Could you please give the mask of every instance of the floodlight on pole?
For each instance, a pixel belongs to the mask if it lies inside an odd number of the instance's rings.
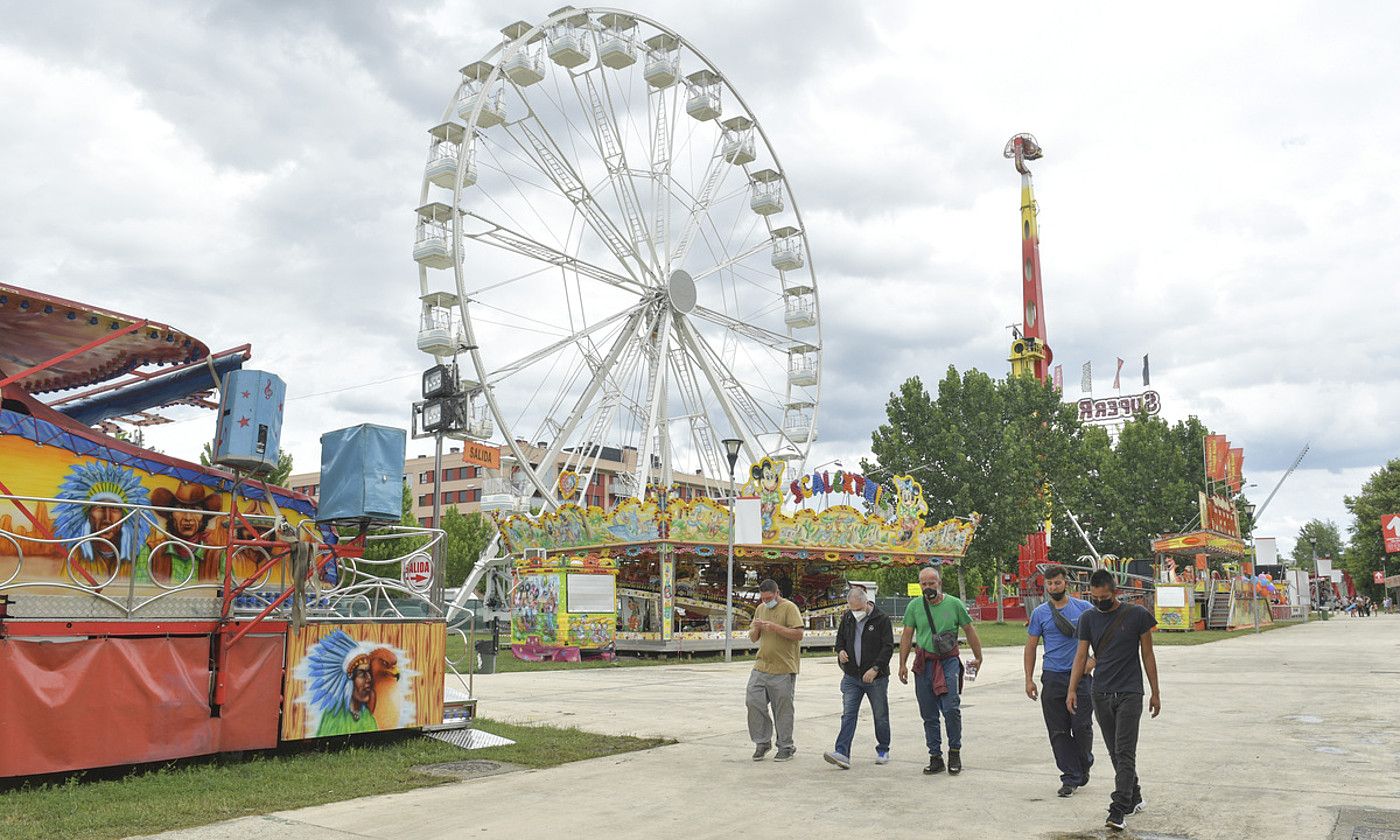
[[[726,575],[726,597],[724,658],[726,662],[732,662],[732,656],[734,552],[736,515],[735,468],[743,442],[740,438],[722,439],[729,467],[729,533]]]

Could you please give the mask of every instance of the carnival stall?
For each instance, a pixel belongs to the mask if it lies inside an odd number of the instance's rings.
[[[1233,499],[1199,492],[1200,528],[1189,532],[1163,535],[1151,545],[1159,560],[1159,574],[1157,608],[1158,627],[1165,630],[1234,629],[1254,622],[1255,598],[1253,573],[1246,544],[1241,537],[1238,516]],[[1266,609],[1261,624],[1271,620]]]
[[[952,563],[964,556],[973,537],[978,518],[951,518],[928,526],[923,520],[928,511],[919,482],[910,476],[894,476],[888,485],[845,471],[807,475],[784,488],[777,480],[783,470],[772,458],[763,458],[751,467],[731,520],[729,507],[710,498],[682,499],[671,493],[652,492],[644,499],[628,499],[610,510],[566,504],[553,513],[508,516],[500,522],[502,537],[516,560],[516,595],[511,638],[516,655],[527,658],[609,655],[615,650],[679,654],[724,648],[728,550],[734,522],[734,631],[748,627],[761,579],[772,578],[801,609],[807,622],[804,646],[832,646],[850,576],[880,568]],[[583,572],[616,577],[616,604],[607,617],[614,629],[611,635],[593,632],[603,615],[592,600],[577,614],[562,607],[574,576]],[[565,620],[587,622],[590,642],[580,645],[563,631]],[[834,504],[819,510],[796,506],[817,496],[862,504]],[[751,646],[746,635],[736,632],[731,639],[737,649]],[[793,506],[783,510],[785,495]]]
[[[324,438],[322,500],[334,500],[335,512],[319,509],[310,497],[261,481],[256,462],[275,462],[284,400],[276,376],[241,369],[250,349],[211,354],[202,342],[165,324],[0,284],[0,656],[0,778],[272,747],[303,738],[443,724],[445,627],[440,601],[402,574],[406,564],[433,557],[441,531],[390,527],[382,497],[392,495],[393,521],[398,519],[404,432],[380,427],[356,427]],[[203,466],[165,455],[92,428],[161,421],[160,410],[176,404],[220,407],[214,460],[234,467]]]

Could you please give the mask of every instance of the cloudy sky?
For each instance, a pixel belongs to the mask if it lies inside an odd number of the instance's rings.
[[[1093,361],[1098,394],[1107,394],[1115,357],[1125,358],[1125,394],[1146,352],[1169,419],[1195,414],[1245,448],[1250,495],[1261,501],[1306,442],[1312,449],[1260,523],[1288,546],[1299,524],[1315,515],[1347,522],[1342,498],[1396,451],[1400,430],[1400,352],[1394,350],[1400,119],[1394,106],[1400,7],[1383,3],[1158,4],[638,2],[633,8],[673,27],[711,58],[763,122],[803,211],[822,296],[825,353],[818,460],[861,455],[890,391],[911,374],[934,382],[949,364],[1003,373],[1011,323],[1019,319],[1018,180],[1001,147],[1014,132],[1035,132],[1047,154],[1035,167],[1050,342],[1076,398],[1080,365]],[[8,12],[0,38],[0,279],[177,325],[221,348],[251,341],[257,366],[280,373],[289,386],[287,443],[302,470],[317,463],[320,432],[364,421],[402,425],[426,357],[415,351],[417,272],[409,253],[427,129],[438,122],[463,65],[485,55],[510,20],[544,18],[554,3],[298,3],[158,4],[30,4]],[[155,430],[155,445],[191,457],[213,430],[207,412]]]

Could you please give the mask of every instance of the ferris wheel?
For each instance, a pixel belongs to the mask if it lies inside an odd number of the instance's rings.
[[[465,66],[440,124],[430,129],[429,151],[419,199],[415,245],[423,313],[418,346],[443,362],[461,356],[469,437],[501,440],[550,507],[559,502],[553,476],[566,469],[587,480],[607,451],[636,450],[621,492],[640,497],[648,484],[669,485],[677,474],[725,477],[729,469],[722,439],[738,439],[749,460],[770,456],[799,471],[816,436],[821,340],[817,287],[808,244],[792,191],[761,125],[720,70],[677,33],[643,16],[617,10],[563,8],[536,25],[521,20],[502,29],[503,41],[483,58]]]

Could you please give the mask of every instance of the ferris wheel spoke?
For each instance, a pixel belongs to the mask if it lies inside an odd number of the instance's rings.
[[[780,334],[705,307],[697,305],[692,311],[692,315],[755,341],[775,350],[785,352],[797,346],[807,343],[787,335]]]
[[[709,207],[717,188],[732,165],[725,162],[721,151],[722,137],[716,140],[703,181],[690,209],[690,214],[683,224],[675,251],[671,254],[669,265],[681,266],[688,251],[702,219]]]
[[[558,341],[506,364],[493,371],[488,378],[488,383],[495,384],[520,371],[565,348],[577,345],[594,334],[643,309],[647,304],[641,302],[614,314]]]
[[[720,356],[701,333],[692,328],[693,348],[697,361],[703,366],[712,367],[720,383],[720,390],[727,394],[732,403],[739,408],[756,434],[769,433],[777,430],[780,425],[765,409],[764,405],[755,399],[750,389],[733,374],[732,369],[724,365]],[[776,399],[783,399],[765,384],[763,389]]]
[[[578,398],[565,421],[560,425],[547,451],[533,471],[542,478],[547,477],[557,461],[562,450],[567,444],[590,404],[605,383],[621,355],[636,338],[637,328],[646,313],[640,311],[633,314],[624,326],[608,354],[597,366],[590,381]],[[554,495],[551,491],[548,497],[554,507]]]
[[[733,431],[743,440],[750,462],[756,461],[767,453],[758,438],[731,399],[724,385],[725,377],[712,366],[699,346],[699,342],[703,340],[685,320],[676,318],[677,337],[690,356],[697,364],[709,385]]]
[[[677,344],[670,354],[670,362],[687,414],[692,440],[711,475],[722,475],[723,471],[718,442],[711,423],[708,411],[702,398],[694,368],[682,344]]]
[[[658,421],[665,423],[665,417],[658,417],[662,412],[667,389],[665,362],[665,353],[670,341],[672,318],[660,317],[654,327],[655,340],[642,343],[646,369],[645,400],[643,411],[636,480],[639,486],[644,488],[654,450]]]
[[[730,269],[739,263],[760,252],[772,248],[771,240],[764,240],[703,270],[691,274],[692,280],[697,281],[716,273]]]
[[[626,272],[641,283],[650,273],[650,268],[599,205],[596,199],[537,115],[531,112],[530,118],[535,122],[537,131],[531,131],[524,119],[514,124],[529,142],[529,148],[511,132],[512,137],[525,153],[534,159],[542,172],[553,182],[562,195],[570,201],[589,225],[613,254]]]
[[[644,220],[638,194],[626,159],[624,137],[618,126],[610,88],[606,76],[598,69],[572,77],[573,86],[584,108],[584,112],[592,130],[597,149],[607,171],[617,203],[624,217],[627,229],[636,253],[636,248],[644,247],[648,248],[651,265],[657,262],[655,245]],[[603,93],[599,94],[598,85],[593,81],[596,73],[602,80]],[[578,89],[580,77],[587,92]]]
[[[569,269],[577,273],[633,292],[650,293],[652,289],[634,278],[621,275],[603,268],[539,242],[473,211],[463,211],[462,215],[471,217],[489,226],[486,230],[474,233],[462,233],[466,237],[553,265]]]

